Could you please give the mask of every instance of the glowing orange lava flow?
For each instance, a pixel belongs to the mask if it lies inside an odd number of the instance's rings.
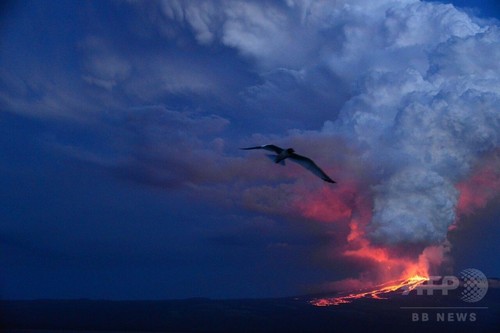
[[[348,303],[356,299],[364,298],[383,299],[389,293],[399,291],[411,291],[420,284],[429,280],[428,276],[431,266],[442,263],[445,250],[444,246],[427,246],[417,258],[407,257],[383,247],[372,245],[364,235],[364,231],[360,228],[356,220],[352,220],[351,227],[351,232],[348,237],[349,244],[354,248],[343,251],[343,257],[361,260],[370,263],[371,268],[357,279],[347,279],[331,283],[330,287],[341,292],[339,296],[328,298],[316,299],[310,302],[316,306],[327,306]]]
[[[328,306],[349,303],[356,299],[365,298],[384,299],[383,295],[392,292],[399,290],[406,291],[412,290],[422,283],[429,280],[428,278],[419,275],[415,275],[405,280],[393,281],[383,284],[377,286],[373,289],[369,290],[354,292],[348,294],[330,298],[315,299],[310,303],[316,306]]]

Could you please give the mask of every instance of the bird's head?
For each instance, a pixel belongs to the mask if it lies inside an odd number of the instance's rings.
[[[286,152],[289,154],[294,153],[295,152],[293,148],[289,148],[285,150],[287,151]]]

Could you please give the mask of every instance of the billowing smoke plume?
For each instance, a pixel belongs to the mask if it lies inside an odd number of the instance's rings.
[[[358,88],[355,94],[343,107],[338,120],[325,126],[325,132],[342,133],[345,138],[359,147],[363,152],[362,162],[373,166],[372,170],[381,181],[373,187],[374,203],[373,217],[369,226],[370,236],[375,242],[388,244],[409,243],[433,244],[445,240],[449,226],[456,220],[456,208],[459,196],[455,184],[469,175],[472,169],[499,145],[500,134],[500,68],[494,64],[500,62],[499,31],[496,27],[480,28],[466,16],[449,6],[417,3],[399,10],[391,9],[377,22],[380,32],[384,26],[389,31],[380,45],[369,45],[376,51],[366,49],[367,54],[374,54],[381,59],[374,59],[364,76],[356,81]],[[400,63],[390,67],[384,64],[384,57],[394,58],[396,52]],[[424,32],[417,31],[416,21],[435,30]],[[411,64],[426,64],[420,68]],[[426,50],[418,55],[418,48]]]
[[[420,47],[427,47],[428,66],[425,72],[408,69],[404,71],[373,70],[357,83],[363,87],[343,108],[339,120],[330,127],[329,131],[341,131],[365,150],[363,163],[373,163],[375,172],[381,173],[382,181],[374,187],[374,215],[370,226],[371,236],[376,242],[391,243],[409,242],[429,244],[442,242],[445,238],[449,227],[456,219],[455,211],[459,196],[455,184],[469,175],[472,167],[479,163],[500,144],[500,114],[498,107],[500,100],[499,62],[500,54],[497,46],[489,52],[490,60],[485,59],[484,52],[500,41],[498,29],[492,28],[482,31],[471,26],[464,35],[450,35],[449,39],[433,47],[425,44]]]

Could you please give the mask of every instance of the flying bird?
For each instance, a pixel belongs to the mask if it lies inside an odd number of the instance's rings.
[[[243,150],[247,150],[262,149],[274,152],[277,155],[271,155],[274,159],[275,163],[280,163],[284,164],[285,159],[290,159],[290,160],[299,164],[310,171],[314,174],[322,179],[327,182],[332,183],[337,183],[329,177],[321,168],[317,166],[315,162],[309,158],[295,153],[294,148],[283,149],[275,145],[269,144],[268,145],[254,146],[256,147],[240,148]]]

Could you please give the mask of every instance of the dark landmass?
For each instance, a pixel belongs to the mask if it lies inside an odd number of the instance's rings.
[[[200,298],[194,299],[157,301],[56,300],[0,301],[0,322],[5,332],[27,332],[64,331],[179,332],[392,332],[500,332],[500,288],[490,288],[484,299],[475,303],[466,303],[460,299],[460,294],[451,292],[448,296],[437,295],[431,296],[411,294],[406,297],[398,291],[385,295],[386,299],[358,299],[351,303],[334,306],[318,307],[311,305],[310,301],[318,297],[331,297],[331,295],[306,296],[289,298],[269,299],[216,300]],[[423,320],[426,313],[427,321]]]

